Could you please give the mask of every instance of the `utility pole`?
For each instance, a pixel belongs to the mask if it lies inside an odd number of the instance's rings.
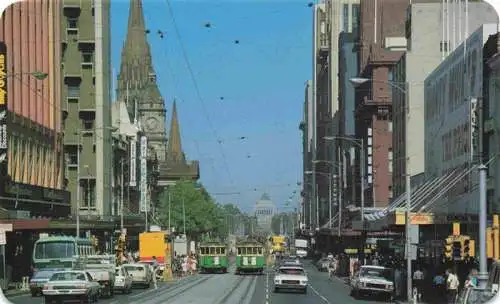
[[[120,221],[121,233],[123,233],[124,229],[124,161],[123,157],[121,160],[121,175],[120,179],[121,181],[120,200]]]
[[[77,181],[76,194],[77,198],[76,203],[77,203],[76,210],[76,238],[80,237],[80,195],[81,197],[80,190],[80,129],[77,133]]]
[[[405,118],[406,123],[405,128],[405,148],[406,166],[405,170],[406,194],[406,217],[405,221],[406,239],[406,246],[407,272],[407,298],[408,302],[412,302],[412,273],[411,238],[410,234],[411,230],[411,185],[410,162],[410,157],[408,151],[410,139],[409,136],[410,111],[409,102],[409,86],[407,81],[405,84],[405,89],[403,93],[405,94],[405,105],[406,109]]]
[[[487,262],[486,243],[487,217],[487,209],[486,194],[487,190],[486,183],[486,177],[487,167],[482,163],[479,167],[479,250],[479,272],[478,276],[480,288],[485,288],[487,284],[488,278]]]

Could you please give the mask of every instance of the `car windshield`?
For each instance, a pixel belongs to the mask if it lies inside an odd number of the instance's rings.
[[[128,271],[144,271],[144,267],[142,266],[125,266],[125,269]]]
[[[304,270],[299,268],[281,268],[279,271],[280,274],[295,275],[304,275]]]
[[[378,268],[366,267],[362,267],[360,271],[360,276],[367,277],[390,279],[391,277],[391,270],[387,268]]]
[[[38,271],[32,278],[33,279],[46,279],[50,278],[53,274],[53,272],[42,271]]]
[[[73,281],[77,280],[86,281],[85,276],[83,273],[79,272],[59,272],[61,273],[57,273],[53,274],[50,280],[51,281]]]
[[[47,259],[68,258],[72,258],[76,254],[75,247],[75,241],[51,241],[49,242],[40,242],[36,244],[34,255],[34,259]]]

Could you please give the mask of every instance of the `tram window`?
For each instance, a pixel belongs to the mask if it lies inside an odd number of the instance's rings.
[[[257,248],[258,253],[256,254],[262,255],[262,248]]]
[[[241,255],[242,253],[241,248],[237,248],[237,255]]]
[[[221,254],[226,254],[226,248],[221,248]]]
[[[215,254],[215,249],[217,248],[211,247],[209,249],[209,254]]]
[[[200,253],[203,255],[207,254],[207,251],[205,247],[201,247],[200,249]]]

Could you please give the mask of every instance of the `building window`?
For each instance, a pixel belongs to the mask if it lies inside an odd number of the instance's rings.
[[[83,203],[80,209],[95,209],[96,205],[95,204],[96,193],[95,188],[95,184],[93,180],[88,179],[81,182],[84,184],[80,185],[84,188],[82,192],[83,194]]]
[[[360,13],[360,4],[353,4],[352,7],[352,34],[353,32],[356,36],[357,35],[359,31],[359,27],[360,17],[359,19]]]
[[[342,31],[347,32],[349,31],[349,6],[348,4],[344,4],[343,7],[343,27]]]
[[[78,18],[70,17],[68,17],[67,20],[67,28],[70,29],[77,29],[78,27]]]
[[[448,48],[449,42],[445,41],[441,41],[440,44],[440,51],[443,52],[448,52]]]
[[[68,145],[66,146],[65,147],[66,161],[67,165],[72,166],[74,166],[78,164],[78,158],[77,145]]]
[[[68,84],[67,87],[67,98],[70,99],[79,99],[80,97],[80,86],[76,84]]]
[[[93,53],[91,52],[82,52],[82,63],[88,64],[92,64],[93,62]]]

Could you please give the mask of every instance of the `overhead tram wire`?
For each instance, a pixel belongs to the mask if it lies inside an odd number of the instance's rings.
[[[187,52],[178,28],[175,16],[170,0],[165,0],[167,4],[170,14],[172,18],[172,22],[176,33],[177,38],[179,42],[183,56],[185,62],[198,98],[205,116],[210,127],[211,128],[216,140],[218,140],[218,136],[217,131],[214,126],[211,120],[207,110],[198,85],[195,75],[188,57]],[[224,165],[231,183],[234,186],[234,180],[232,176],[222,144],[223,143],[218,142],[218,144],[222,158],[223,158]]]
[[[169,60],[168,52],[167,51],[167,47],[162,47],[163,54],[163,58],[165,62],[166,67],[168,74],[172,80],[172,83],[174,91],[179,92],[179,85],[176,78]],[[198,156],[196,158],[201,161],[202,155],[199,145],[199,142],[195,139],[193,137],[192,141],[194,142],[196,151]],[[166,35],[166,32],[162,32],[159,29],[156,34],[159,35],[159,39],[162,42]],[[210,165],[215,176],[216,170],[213,161],[209,161]],[[183,99],[178,98],[174,97],[174,101],[178,101],[183,102]],[[159,34],[160,32],[165,35],[160,35]]]

